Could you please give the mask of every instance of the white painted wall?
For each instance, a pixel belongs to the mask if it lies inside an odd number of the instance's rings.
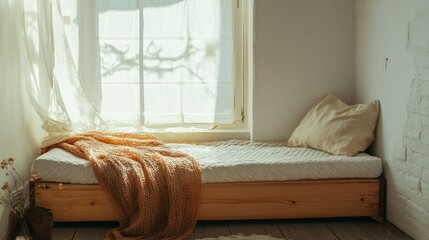
[[[38,128],[40,129],[38,120],[29,102],[22,79],[19,76],[19,67],[17,55],[18,49],[15,41],[9,33],[9,28],[13,26],[10,22],[7,0],[0,0],[0,160],[10,157],[15,157],[15,166],[22,176],[29,176],[31,161],[37,153],[41,138],[36,136],[40,136],[40,132],[36,133]],[[0,206],[0,239],[3,239],[3,235],[7,226],[7,218],[9,211]],[[11,181],[5,177],[5,171],[0,171],[0,183],[2,187],[4,181]]]
[[[287,139],[314,101],[329,90],[348,103],[353,103],[355,99],[355,51],[355,0],[255,0],[255,28],[254,51],[255,72],[252,115],[253,115],[252,131],[254,140],[263,140]],[[382,104],[382,111],[375,150],[376,154],[386,159],[386,168],[389,173],[397,140],[402,138],[402,127],[406,120],[407,104],[410,87],[416,70],[413,60],[413,52],[407,49],[408,22],[416,19],[418,14],[417,7],[424,4],[424,0],[358,0],[357,43],[356,102],[367,102],[378,97]],[[14,156],[17,160],[17,167],[23,174],[28,172],[31,160],[37,151],[40,140],[34,130],[39,129],[38,120],[33,114],[24,89],[17,76],[17,59],[13,57],[16,47],[5,32],[9,23],[0,20],[0,59],[8,54],[9,65],[0,64],[0,157]],[[402,223],[398,220],[394,223],[410,233],[421,226],[411,227],[409,223]],[[1,219],[0,232],[4,230],[6,215],[0,208]],[[0,5],[0,19],[7,16],[7,14]],[[389,220],[394,220],[394,212],[389,210],[388,214]],[[385,57],[389,58],[387,70],[385,68]],[[0,175],[0,183],[5,178]],[[388,200],[389,208],[393,207]],[[0,0],[1,4],[8,1]]]
[[[254,55],[255,71],[253,103],[253,140],[272,140],[287,139],[314,102],[328,91],[333,93],[348,103],[354,103],[354,95],[355,61],[354,52],[355,46],[354,25],[355,0],[255,0],[255,26]]]
[[[374,154],[383,158],[384,162],[384,170],[387,181],[387,219],[416,239],[429,239],[429,141],[426,135],[429,131],[429,22],[429,2],[425,0],[357,0],[356,5],[356,20],[357,26],[356,39],[356,102],[366,102],[378,98],[381,103],[381,113],[376,134],[376,139],[373,150]]]

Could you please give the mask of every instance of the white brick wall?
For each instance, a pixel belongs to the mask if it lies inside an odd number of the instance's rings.
[[[429,13],[419,15],[419,18],[410,25],[409,40],[410,48],[414,53],[414,57],[416,70],[416,74],[412,84],[407,110],[408,114],[407,121],[404,125],[403,130],[403,134],[402,145],[398,146],[394,153],[394,160],[391,166],[392,170],[388,179],[393,182],[388,182],[387,205],[387,213],[389,220],[416,239],[429,239]]]

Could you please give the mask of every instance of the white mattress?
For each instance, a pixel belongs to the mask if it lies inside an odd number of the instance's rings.
[[[236,140],[199,144],[168,144],[173,149],[187,153],[198,161],[203,171],[202,178],[204,183],[225,182],[281,181],[288,180],[315,179],[356,178],[377,178],[382,172],[382,159],[363,153],[358,154],[352,157],[336,156],[320,151],[304,148],[288,148],[282,143],[259,143]],[[73,155],[61,149],[54,149],[38,157],[33,164],[33,168],[44,181],[63,182],[87,184],[96,184],[97,180],[88,161]]]

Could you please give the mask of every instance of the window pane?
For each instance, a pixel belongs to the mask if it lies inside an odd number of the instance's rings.
[[[233,94],[231,84],[186,84],[183,89],[184,97],[184,107],[185,123],[192,123],[197,121],[207,123],[229,123],[233,121],[232,104]],[[198,98],[198,102],[194,100]]]
[[[123,121],[127,121],[135,124],[139,121],[140,107],[140,100],[139,85],[135,84],[101,84],[101,88],[103,96],[103,100],[101,105],[100,110],[102,117],[106,119],[111,123],[120,123]]]
[[[148,124],[173,123],[182,122],[181,117],[181,105],[180,98],[181,94],[180,89],[176,84],[145,84],[144,89],[144,103],[149,102],[152,104],[145,104],[144,110],[145,118],[145,122]]]
[[[187,41],[173,38],[169,39],[147,38],[145,37],[143,41],[143,56],[140,58],[142,62],[143,80],[145,84],[150,83],[165,83],[165,84],[174,82],[178,83],[182,82],[182,73],[186,67],[183,58],[188,54]]]
[[[114,82],[119,83],[133,83],[138,84],[139,82],[140,61],[139,58],[139,41],[132,39],[100,39],[99,42],[100,67],[101,77],[101,82],[104,83]]]
[[[86,67],[83,79],[85,86],[93,86],[87,92],[91,98],[100,101],[94,104],[108,121],[135,124],[156,125],[167,124],[220,123],[234,123],[234,57],[233,10],[235,6],[231,0],[95,0],[92,11],[81,11],[81,19],[90,19],[92,13],[95,18],[91,23],[96,25],[90,28],[97,32],[83,30],[89,27],[81,24],[79,32],[87,34],[79,36],[81,42],[91,41],[95,44],[89,49],[80,49],[78,57],[96,61],[93,69]]]
[[[138,6],[138,0],[96,0],[97,11],[98,15],[98,32],[97,36],[101,38],[120,38],[129,39],[138,38],[140,26],[141,26],[140,22],[139,17],[140,12]]]

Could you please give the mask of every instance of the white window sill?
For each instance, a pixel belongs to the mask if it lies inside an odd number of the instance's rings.
[[[248,129],[213,129],[213,130],[201,128],[183,128],[178,128],[154,129],[150,129],[146,132],[152,134],[166,142],[173,142],[177,143],[184,142],[197,142],[220,141],[233,139],[250,140],[250,133]]]
[[[235,139],[246,140],[250,140],[250,132],[246,125],[240,124],[235,125],[221,126],[215,128],[211,128],[208,126],[199,126],[189,127],[185,126],[157,127],[148,127],[144,126],[138,127],[129,127],[131,126],[123,127],[116,127],[115,130],[117,132],[139,132],[151,134],[157,137],[166,142],[171,143],[196,142],[202,142],[219,141]]]

